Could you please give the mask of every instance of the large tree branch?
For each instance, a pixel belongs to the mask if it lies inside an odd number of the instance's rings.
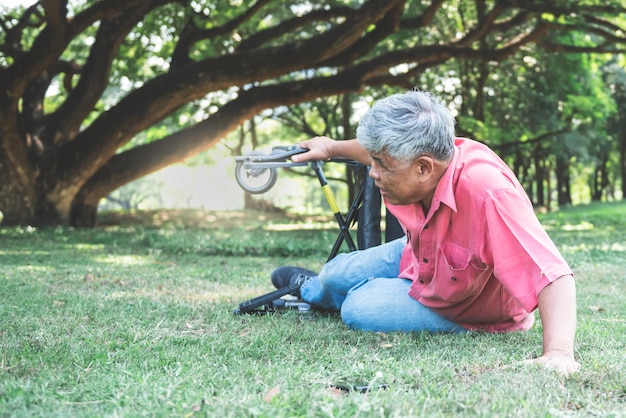
[[[208,149],[243,122],[265,109],[305,102],[319,97],[360,91],[365,85],[407,85],[407,79],[401,76],[395,79],[390,75],[380,76],[379,74],[400,63],[406,62],[408,58],[414,59],[417,53],[426,59],[413,74],[457,56],[473,59],[502,60],[514,53],[524,44],[529,42],[542,34],[539,28],[535,33],[528,34],[515,42],[497,51],[491,51],[487,54],[471,48],[461,48],[457,46],[440,46],[418,47],[405,51],[393,51],[384,57],[362,62],[346,68],[334,76],[257,87],[241,92],[237,99],[223,106],[220,110],[205,121],[155,142],[140,146],[112,157],[92,178],[84,187],[84,192],[94,200],[105,195],[131,180],[139,178],[169,165],[183,160]]]
[[[41,0],[41,5],[45,12],[45,26],[36,38],[28,52],[23,53],[18,56],[13,64],[1,73],[7,87],[6,94],[17,101],[22,95],[29,84],[33,80],[56,62],[72,40],[80,33],[96,21],[124,14],[128,10],[139,6],[146,7],[151,4],[153,8],[163,4],[174,2],[177,0],[102,0],[70,19],[66,18],[67,10],[67,0]]]
[[[140,7],[146,7],[148,11],[163,5],[173,3],[178,3],[178,0],[100,0],[77,14],[72,20],[75,34],[80,33],[93,24],[98,21],[114,18],[122,15],[128,11]]]
[[[0,52],[15,59],[25,53],[22,43],[22,39],[24,35],[25,30],[29,28],[36,28],[43,24],[44,20],[44,15],[40,11],[38,4],[34,4],[25,9],[24,13],[19,17],[15,17],[9,14],[5,16],[0,16],[0,27],[5,35],[3,44],[0,44]],[[12,25],[8,24],[15,20],[18,21]]]
[[[82,123],[93,110],[109,83],[109,77],[113,61],[117,57],[120,47],[127,35],[145,16],[149,12],[160,4],[147,2],[134,8],[126,10],[124,14],[105,19],[101,23],[95,40],[86,63],[81,69],[79,82],[68,94],[67,98],[59,109],[47,117],[46,130],[42,135],[42,141],[52,144],[58,144],[67,142],[75,137]]]
[[[285,49],[294,48],[293,43],[273,50],[266,49],[229,55],[219,58],[208,59],[154,79],[119,103],[114,109],[101,117],[62,150],[55,162],[69,178],[78,176],[86,178],[113,156],[118,148],[139,132],[165,117],[176,107],[189,101],[200,98],[208,91],[215,91],[230,87],[235,79],[241,84],[273,78],[297,68],[302,68],[316,63],[305,61],[309,54],[284,53]],[[393,51],[379,57],[350,66],[343,74],[350,73],[355,80],[359,80],[358,85],[377,83],[390,78],[385,76],[390,67],[405,63],[417,62],[421,67],[418,71],[422,71],[434,62],[442,62],[455,56],[463,58],[476,58],[497,61],[513,54],[524,44],[540,36],[542,31],[538,29],[496,51],[480,51],[469,48],[460,48],[455,45],[438,45]],[[318,49],[324,46],[324,33],[315,45],[311,39],[311,47],[304,50]],[[277,65],[263,67],[260,62],[271,62]],[[271,59],[274,54],[282,56],[283,60]],[[204,68],[217,69],[213,72],[203,73]],[[364,26],[359,25],[357,30],[362,31]],[[109,119],[116,120],[117,124],[110,123]],[[63,158],[63,154],[72,159]]]
[[[611,31],[592,26],[581,28],[578,25],[568,24],[544,23],[554,32],[570,33],[577,30],[586,33],[595,35],[604,42],[597,42],[592,45],[577,45],[553,42],[547,39],[538,40],[537,44],[548,50],[558,52],[576,52],[580,53],[589,52],[603,52],[618,53],[626,51],[626,47],[618,45],[626,45],[626,36],[619,36],[611,25]],[[626,30],[620,30],[623,35],[626,34]]]
[[[469,31],[463,38],[462,44],[468,45],[477,41],[484,40],[485,36],[492,31],[493,26],[496,24],[498,19],[507,8],[501,3],[496,3],[492,9],[478,22],[478,26],[474,29]],[[497,31],[501,33],[511,27],[519,27],[520,21],[525,23],[525,19],[515,18],[509,20],[509,24],[502,22],[499,26]],[[524,17],[522,13],[519,14]]]
[[[171,64],[172,68],[178,67],[191,61],[190,54],[190,49],[194,44],[204,40],[211,40],[218,36],[224,35],[232,32],[255,15],[266,5],[273,0],[258,0],[256,3],[239,15],[224,24],[207,29],[201,29],[197,27],[192,16],[189,18],[172,55]]]
[[[277,47],[242,52],[204,60],[170,72],[146,82],[143,87],[130,94],[113,109],[99,117],[92,125],[77,135],[74,141],[59,148],[54,156],[48,157],[64,174],[64,178],[87,178],[116,152],[119,147],[132,139],[134,135],[161,120],[183,104],[204,97],[205,93],[229,88],[234,85],[240,85],[267,80],[304,68],[317,65],[328,57],[347,48],[360,37],[370,24],[384,17],[386,13],[403,0],[372,0],[363,6],[358,19],[349,19],[344,23],[309,40],[291,42]],[[59,179],[59,185],[64,184],[63,179]],[[333,47],[328,47],[331,39]]]
[[[239,93],[238,98],[223,106],[206,120],[158,141],[136,147],[114,156],[92,176],[83,188],[83,197],[89,202],[93,203],[91,199],[98,199],[131,180],[139,178],[174,163],[179,162],[210,148],[227,134],[235,129],[243,122],[265,109],[309,101],[318,97],[357,91],[362,87],[361,80],[354,76],[354,72],[345,72],[331,77],[325,77],[257,87]]]
[[[390,11],[378,22],[376,22],[376,27],[357,40],[352,46],[339,54],[336,54],[322,64],[328,66],[342,66],[347,65],[361,58],[376,47],[383,40],[398,30],[404,7],[403,2]]]
[[[520,141],[509,142],[501,144],[489,144],[493,149],[500,152],[506,149],[518,146],[523,146],[530,145],[544,141],[548,138],[556,136],[567,133],[572,131],[572,126],[567,126],[555,131],[546,132],[528,140]]]
[[[337,18],[346,18],[358,13],[359,10],[344,6],[327,9],[316,9],[303,15],[288,19],[272,27],[260,31],[251,35],[240,43],[238,50],[246,50],[258,48],[282,36],[286,33],[294,33],[297,29],[304,28],[316,22],[323,22],[328,25],[332,22],[336,22]]]
[[[68,154],[83,156],[84,165],[73,159],[74,165],[68,165],[77,170],[91,170],[98,157],[104,161],[115,152],[117,148],[134,136],[138,132],[164,117],[181,104],[202,97],[206,91],[213,91],[230,87],[235,79],[240,86],[248,82],[259,81],[285,74],[292,70],[316,65],[315,61],[307,63],[306,58],[325,47],[326,36],[330,31],[305,43],[297,42],[278,47],[228,55],[218,59],[214,58],[190,65],[181,70],[148,82],[143,88],[130,95],[111,112],[103,116],[88,129],[80,135]],[[459,48],[454,45],[441,45],[393,51],[381,57],[369,61],[361,68],[368,80],[390,79],[385,74],[391,66],[406,63],[416,62],[422,67],[412,71],[417,74],[433,62],[442,62],[454,56],[464,58],[499,61],[516,52],[520,47],[529,42],[538,40],[545,32],[546,27],[541,25],[529,34],[523,35],[511,41],[503,47],[492,51],[479,51],[468,48]],[[350,26],[345,37],[350,40],[355,39],[355,34],[359,36],[364,26],[359,26],[357,31]],[[118,128],[107,122],[108,117],[122,122],[121,126],[132,126],[135,128]],[[262,62],[272,62],[279,64],[269,67],[263,67]],[[297,52],[302,48],[307,52],[304,56]],[[158,98],[153,96],[153,91],[160,91]],[[204,72],[205,68],[217,69],[212,72]],[[89,138],[89,142],[81,141],[80,137]],[[376,10],[380,15],[381,9],[379,4]],[[81,147],[82,151],[74,152]]]
[[[536,13],[549,13],[558,16],[574,16],[581,13],[587,13],[593,15],[607,14],[616,16],[624,12],[625,8],[616,6],[613,4],[606,5],[598,4],[582,4],[576,1],[561,1],[549,0],[545,1],[527,0],[500,0],[509,7],[521,9]]]

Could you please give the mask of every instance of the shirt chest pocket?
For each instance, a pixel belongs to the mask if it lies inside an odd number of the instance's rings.
[[[487,267],[478,267],[472,263],[472,257],[470,251],[462,247],[452,243],[443,243],[439,249],[439,255],[435,273],[433,277],[434,296],[442,300],[450,302],[459,302],[475,295],[482,287],[479,277],[486,271]]]

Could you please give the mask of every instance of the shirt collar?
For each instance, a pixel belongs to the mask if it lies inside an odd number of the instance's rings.
[[[452,159],[438,183],[433,196],[433,200],[431,204],[431,208],[437,211],[442,203],[451,208],[455,212],[457,212],[457,206],[454,191],[454,184],[457,170],[456,167],[458,161],[459,151],[458,147],[454,146],[454,154]]]

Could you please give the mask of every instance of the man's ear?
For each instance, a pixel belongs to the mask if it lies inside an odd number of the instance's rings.
[[[432,157],[425,155],[421,155],[415,161],[419,175],[428,175],[432,174],[435,170],[435,163]]]

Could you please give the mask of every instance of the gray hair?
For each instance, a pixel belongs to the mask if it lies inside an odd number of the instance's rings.
[[[420,155],[427,154],[438,160],[443,161],[449,160],[453,156],[455,134],[454,129],[455,121],[449,109],[430,93],[421,91],[410,91],[405,93],[392,95],[376,102],[360,121],[356,131],[356,138],[362,146],[371,153],[384,153],[393,159],[408,163]]]

